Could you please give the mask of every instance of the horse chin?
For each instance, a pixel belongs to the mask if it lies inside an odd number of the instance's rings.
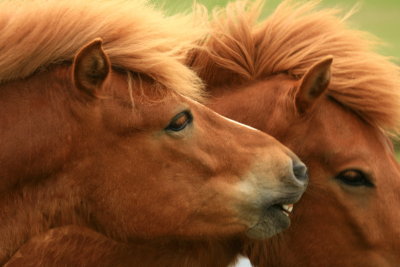
[[[268,208],[265,212],[260,220],[253,226],[246,231],[246,236],[252,239],[266,239],[271,237],[277,234],[286,229],[290,226],[290,219],[288,215],[284,212],[282,210],[279,206],[274,205]]]

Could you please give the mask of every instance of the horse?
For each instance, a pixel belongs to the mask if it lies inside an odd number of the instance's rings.
[[[309,188],[291,213],[292,223],[291,228],[263,242],[253,242],[243,241],[243,251],[255,266],[398,266],[400,262],[400,214],[396,209],[400,204],[400,172],[390,138],[398,134],[400,127],[400,68],[375,51],[377,40],[368,33],[352,29],[345,23],[352,11],[343,17],[340,9],[326,9],[319,7],[315,2],[299,3],[284,0],[266,20],[257,22],[263,2],[257,1],[251,4],[237,0],[225,8],[216,11],[210,22],[210,35],[187,57],[187,63],[203,80],[210,96],[208,106],[225,116],[263,131],[273,136],[294,151],[309,166],[310,178]]]
[[[307,168],[290,150],[273,138],[255,129],[232,121],[212,111],[199,102],[204,97],[201,82],[195,73],[182,63],[183,54],[194,46],[193,40],[203,33],[203,29],[194,25],[190,33],[179,29],[192,23],[190,17],[182,16],[167,18],[142,1],[88,1],[1,1],[0,6],[0,112],[0,192],[0,264],[8,266],[183,266],[221,266],[233,261],[237,240],[245,236],[256,239],[265,239],[289,227],[291,205],[299,200],[307,185]],[[139,10],[132,16],[132,10]]]

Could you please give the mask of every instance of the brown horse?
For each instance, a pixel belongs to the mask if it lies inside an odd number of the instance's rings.
[[[189,25],[188,18],[165,18],[139,1],[115,3],[103,1],[4,1],[0,3],[1,52],[0,61],[0,149],[0,263],[10,266],[118,266],[196,266],[227,265],[235,256],[238,240],[244,235],[253,238],[265,238],[275,234],[289,226],[290,204],[298,201],[307,184],[306,168],[295,155],[273,138],[257,130],[228,120],[195,101],[202,93],[198,77],[180,62],[182,55],[179,51],[187,51],[192,45],[186,31],[179,31],[181,24]],[[190,32],[194,35],[203,34],[194,27]],[[132,17],[131,10],[140,10]]]
[[[327,9],[315,11],[315,3],[297,4],[285,1],[264,21],[257,23],[260,1],[249,7],[243,2],[233,3],[217,14],[211,24],[212,30],[202,49],[194,51],[188,62],[205,82],[211,97],[209,106],[221,114],[271,134],[298,154],[310,168],[310,187],[292,213],[293,224],[291,228],[265,242],[249,245],[246,252],[256,266],[400,266],[400,213],[396,210],[400,205],[400,174],[388,136],[400,132],[400,82],[399,67],[392,63],[386,58],[373,52],[373,42],[368,34],[347,28],[344,19],[337,16],[338,10]]]

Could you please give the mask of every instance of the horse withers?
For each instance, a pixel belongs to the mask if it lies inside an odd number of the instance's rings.
[[[240,1],[231,4],[214,18],[210,35],[199,49],[194,51],[188,62],[206,83],[210,98],[208,106],[225,116],[249,125],[270,134],[289,147],[303,159],[310,168],[310,186],[292,213],[292,227],[267,241],[255,244],[251,242],[243,249],[255,266],[400,266],[400,215],[394,207],[400,206],[400,172],[390,139],[393,134],[398,134],[400,127],[400,68],[372,50],[374,44],[366,33],[349,29],[344,20],[337,15],[338,10],[326,9],[315,10],[315,3],[296,3],[286,0],[264,21],[256,24],[261,1],[249,6]]]
[[[197,76],[180,62],[181,55],[173,50],[182,45],[185,33],[175,32],[185,20],[163,18],[139,1],[116,5],[106,2],[38,1],[29,2],[3,1],[0,5],[3,17],[0,67],[0,81],[1,138],[0,262],[9,266],[56,266],[63,265],[86,266],[223,266],[233,261],[239,251],[238,240],[245,236],[258,239],[268,238],[288,227],[291,205],[299,200],[307,185],[306,167],[295,155],[273,138],[259,131],[224,118],[195,101],[201,98],[202,90]],[[129,10],[142,10],[134,17]]]

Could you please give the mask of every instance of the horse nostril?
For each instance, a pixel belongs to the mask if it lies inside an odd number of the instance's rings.
[[[308,180],[308,173],[307,168],[303,163],[299,162],[294,162],[293,169],[294,176],[300,181],[305,182]]]

